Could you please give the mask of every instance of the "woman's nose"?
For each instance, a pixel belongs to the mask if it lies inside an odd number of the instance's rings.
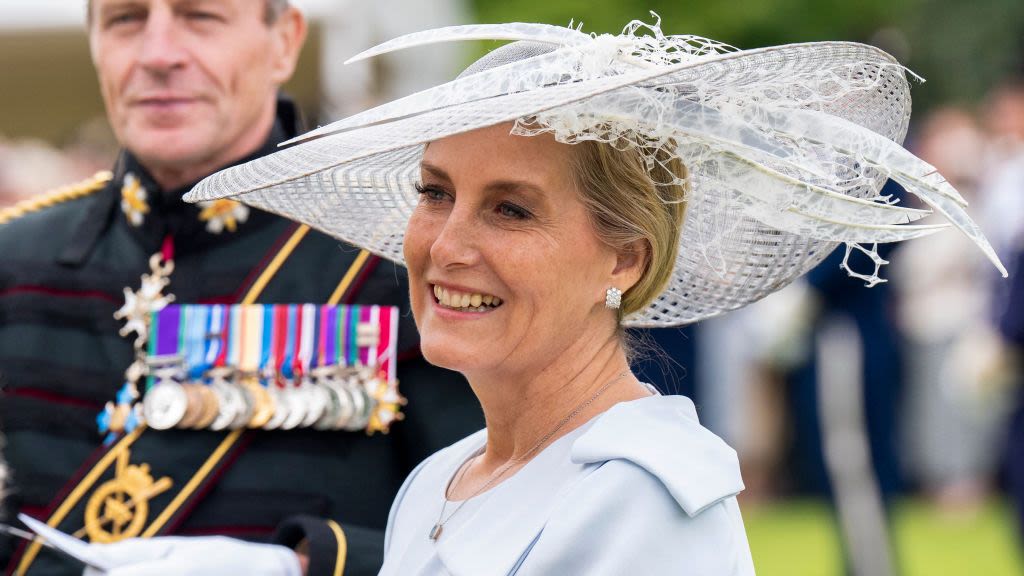
[[[431,258],[435,265],[446,268],[470,266],[476,262],[479,256],[480,227],[473,213],[456,205],[445,220],[431,246],[430,252]]]

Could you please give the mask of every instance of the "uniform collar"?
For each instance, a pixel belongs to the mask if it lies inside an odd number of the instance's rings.
[[[120,155],[113,171],[114,176],[83,215],[68,245],[58,259],[66,265],[81,265],[109,226],[121,226],[150,254],[159,251],[165,238],[173,236],[175,249],[178,253],[200,250],[212,244],[224,241],[226,236],[243,235],[261,229],[275,220],[274,216],[231,201],[194,205],[183,202],[182,197],[196,183],[191,183],[173,190],[162,190],[149,173],[129,151],[125,150]],[[295,136],[301,131],[299,117],[294,103],[282,96],[277,103],[276,120],[269,136],[260,148],[230,165],[237,165],[266,155],[276,150],[278,144]]]

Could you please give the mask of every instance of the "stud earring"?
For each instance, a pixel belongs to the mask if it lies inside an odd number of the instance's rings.
[[[605,304],[607,308],[615,310],[619,308],[621,304],[621,299],[622,293],[617,287],[609,287],[606,292],[606,297]]]

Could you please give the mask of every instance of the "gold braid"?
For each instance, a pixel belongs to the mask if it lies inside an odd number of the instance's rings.
[[[56,189],[21,201],[9,207],[0,210],[0,225],[4,224],[31,213],[59,204],[87,196],[100,190],[114,177],[110,171],[100,171],[90,178],[78,183]]]

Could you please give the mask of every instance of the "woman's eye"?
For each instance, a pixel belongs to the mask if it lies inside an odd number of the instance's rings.
[[[518,220],[524,220],[530,218],[532,215],[525,209],[514,204],[503,202],[498,206],[497,210],[502,216]]]
[[[415,188],[421,199],[421,201],[430,202],[440,202],[445,200],[449,193],[438,187],[429,185],[416,184]]]

